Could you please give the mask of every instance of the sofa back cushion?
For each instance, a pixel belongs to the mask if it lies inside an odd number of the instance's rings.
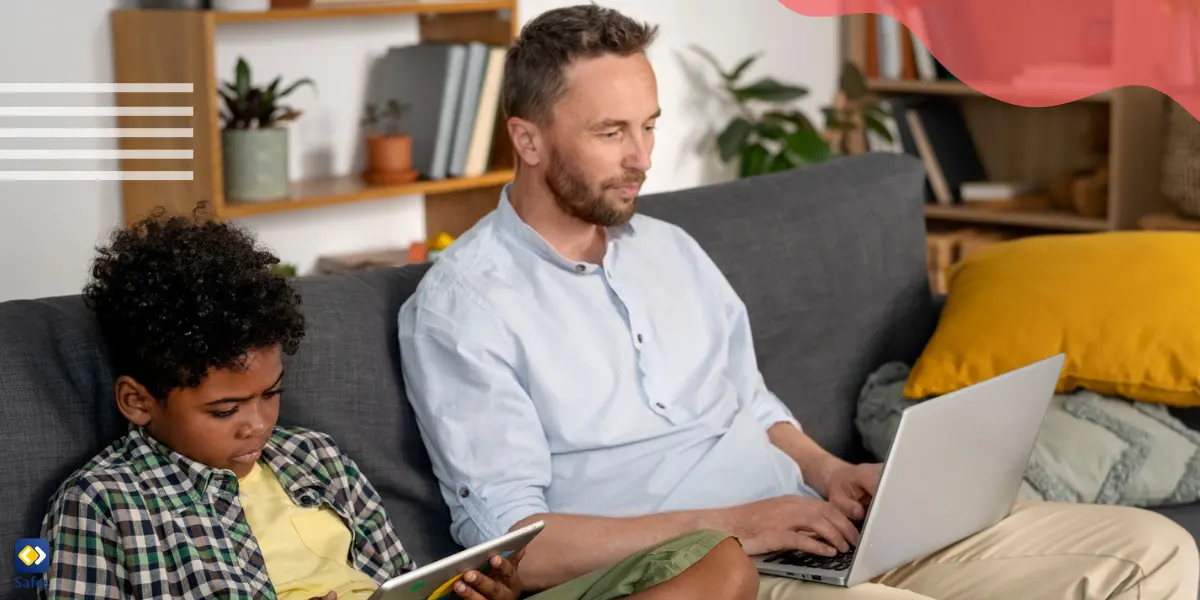
[[[346,453],[356,461],[380,495],[405,548],[419,564],[426,564],[461,549],[449,538],[450,516],[441,496],[411,408],[404,391],[399,358],[397,317],[401,304],[414,292],[426,266],[412,266],[399,269],[374,269],[353,274],[312,277],[297,280],[307,322],[306,339],[297,353],[286,360],[280,423],[314,428],[328,433]]]
[[[865,458],[853,420],[857,396],[868,374],[885,362],[893,360],[915,361],[934,328],[936,315],[927,277],[924,236],[924,171],[918,159],[902,154],[869,154],[834,160],[805,168],[700,188],[649,196],[639,202],[640,212],[677,224],[690,233],[717,263],[747,306],[759,364],[767,385],[788,405],[809,434],[829,451],[847,458]]]
[[[127,424],[112,402],[112,377],[105,351],[98,343],[98,329],[78,296],[0,302],[0,473],[4,473],[0,493],[0,542],[4,551],[0,564],[0,598],[33,597],[32,591],[20,596],[12,584],[15,572],[12,550],[18,539],[40,537],[40,525],[48,500],[63,479],[124,432]]]

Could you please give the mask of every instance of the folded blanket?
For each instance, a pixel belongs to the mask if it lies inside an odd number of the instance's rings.
[[[1164,406],[1082,391],[1054,396],[1037,440],[1022,486],[1021,497],[1054,501],[1153,507],[1200,501],[1200,434],[1173,417]],[[903,410],[916,404],[902,394],[909,366],[893,362],[883,365],[868,377],[858,400],[856,423],[866,449],[879,460],[886,458]]]

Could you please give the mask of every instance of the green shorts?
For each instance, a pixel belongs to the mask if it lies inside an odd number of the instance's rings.
[[[731,535],[715,530],[699,530],[684,534],[634,554],[610,567],[598,570],[532,596],[528,600],[612,600],[640,592],[674,578],[696,563],[719,543]]]

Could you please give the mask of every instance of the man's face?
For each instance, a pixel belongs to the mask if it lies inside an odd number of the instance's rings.
[[[176,388],[163,403],[152,399],[145,405],[150,418],[145,428],[158,440],[186,457],[214,468],[231,470],[239,477],[247,476],[276,425],[279,409],[280,383],[283,372],[280,348],[275,347],[248,353],[246,370],[210,369],[202,384],[196,388]]]
[[[553,119],[547,134],[547,161],[544,176],[560,207],[568,214],[590,224],[607,227],[623,224],[633,216],[641,186],[650,167],[650,157],[654,142],[654,124],[660,113],[655,75],[647,58],[641,53],[626,57],[610,56],[576,61],[565,70],[566,93],[553,108]]]

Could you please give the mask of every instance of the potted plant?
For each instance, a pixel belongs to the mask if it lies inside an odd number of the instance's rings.
[[[404,115],[410,106],[392,98],[381,106],[373,102],[366,106],[362,124],[367,129],[366,142],[366,169],[363,177],[370,183],[390,184],[403,183],[415,180],[418,174],[412,167],[412,139],[410,134],[404,133],[400,126]]]
[[[837,105],[822,108],[826,121],[824,130],[819,130],[802,111],[791,109],[788,105],[810,93],[805,87],[783,83],[771,77],[763,77],[751,83],[743,83],[744,74],[759,56],[755,55],[742,59],[732,70],[725,70],[712,54],[694,45],[693,50],[706,59],[717,71],[721,80],[721,90],[731,100],[736,112],[716,138],[716,148],[722,162],[740,161],[740,178],[790,169],[801,165],[823,161],[839,154],[849,153],[850,135],[867,128],[889,142],[893,139],[882,120],[887,117],[886,110],[868,101],[865,77],[852,63],[845,63],[839,81],[839,96]]]
[[[224,82],[219,92],[223,101],[221,112],[222,126],[222,145],[225,195],[232,201],[250,201],[276,199],[288,195],[290,179],[288,168],[288,130],[280,124],[297,119],[302,113],[281,101],[303,85],[316,85],[309,79],[303,78],[282,89],[282,77],[278,77],[265,87],[253,85],[250,68],[244,58],[239,58],[233,82]]]

